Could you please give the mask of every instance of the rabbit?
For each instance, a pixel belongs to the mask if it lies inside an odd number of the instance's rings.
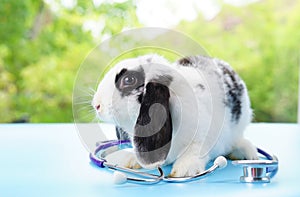
[[[220,155],[225,155],[233,159],[248,159],[253,160],[258,158],[255,146],[243,136],[243,132],[252,119],[252,111],[246,85],[228,63],[213,57],[199,55],[184,57],[172,63],[162,56],[155,54],[150,54],[122,60],[106,73],[99,85],[92,101],[93,106],[99,119],[104,122],[115,124],[119,139],[130,139],[133,146],[133,151],[118,151],[107,156],[107,160],[121,166],[131,168],[142,168],[152,169],[158,166],[173,164],[169,177],[180,177],[193,176],[204,171],[208,162]]]

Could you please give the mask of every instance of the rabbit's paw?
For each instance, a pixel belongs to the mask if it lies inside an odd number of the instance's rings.
[[[108,163],[115,164],[118,166],[128,168],[134,169],[138,169],[141,168],[141,167],[137,161],[136,155],[132,152],[128,151],[130,150],[123,149],[112,153],[105,157],[105,158]]]
[[[235,145],[232,152],[229,154],[229,158],[234,160],[245,159],[250,160],[254,160],[258,159],[257,151],[255,147],[249,141],[245,139],[240,139]]]
[[[171,170],[170,177],[182,177],[193,176],[204,171],[205,169],[206,161],[204,160],[202,160],[195,156],[191,157],[186,157],[178,159],[173,165],[172,172]]]

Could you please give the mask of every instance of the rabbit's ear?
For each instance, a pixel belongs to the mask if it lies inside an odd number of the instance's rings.
[[[169,88],[165,85],[155,82],[149,82],[145,88],[144,94],[142,98],[141,103],[139,114],[136,122],[133,140],[136,153],[139,161],[142,166],[147,168],[152,168],[161,165],[165,162],[171,146],[172,132],[172,121],[170,111],[169,101],[170,95]]]

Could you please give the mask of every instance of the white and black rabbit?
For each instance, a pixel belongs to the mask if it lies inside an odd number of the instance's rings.
[[[170,176],[175,177],[192,176],[205,170],[206,163],[220,155],[228,155],[232,158],[241,159],[257,159],[256,148],[247,140],[243,136],[243,132],[252,119],[252,112],[246,86],[240,78],[226,62],[206,56],[194,56],[183,58],[173,63],[158,55],[151,54],[130,59],[123,60],[116,64],[104,77],[99,85],[92,102],[98,116],[102,121],[115,124],[117,129],[117,134],[120,139],[130,138],[134,148],[134,152],[119,151],[108,156],[107,160],[124,167],[137,168],[141,166],[145,168],[153,168],[159,165],[173,164]]]

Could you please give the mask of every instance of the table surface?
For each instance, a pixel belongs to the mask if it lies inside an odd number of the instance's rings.
[[[285,196],[300,196],[300,187],[298,177],[300,177],[300,169],[298,165],[300,162],[298,158],[300,147],[300,126],[296,124],[276,124],[256,123],[249,126],[245,133],[246,137],[256,145],[274,153],[279,157],[279,171],[270,184],[247,184],[239,183],[239,177],[242,170],[230,165],[224,169],[202,180],[186,183],[162,183],[155,185],[138,185],[134,184],[114,185],[111,171],[100,169],[92,165],[89,160],[88,153],[81,141],[76,128],[75,124],[0,124],[0,196],[82,196],[86,197],[91,196],[190,196]],[[104,127],[107,129],[111,127]]]

